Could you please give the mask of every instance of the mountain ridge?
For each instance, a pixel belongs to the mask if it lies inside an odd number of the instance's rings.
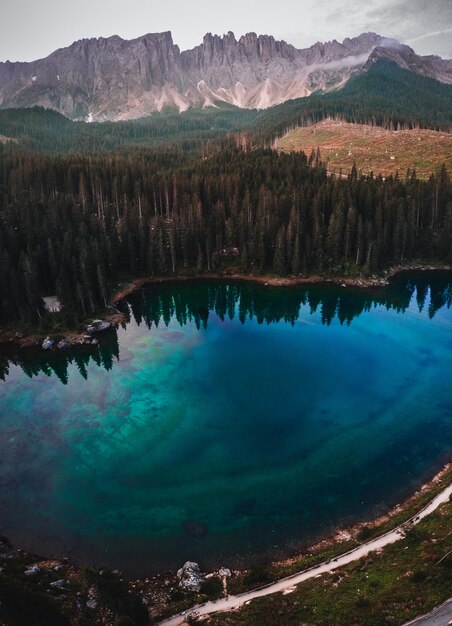
[[[392,60],[405,69],[452,84],[452,62],[434,56],[420,57],[409,47],[375,33],[364,33],[356,37],[322,43],[318,42],[307,48],[299,49],[270,35],[244,34],[238,40],[231,31],[222,36],[206,33],[201,44],[189,50],[181,51],[173,41],[171,32],[150,33],[128,41],[116,35],[106,38],[81,39],[55,51],[45,58],[30,62],[0,62],[0,108],[40,106],[53,109],[72,119],[84,119],[88,121],[115,121],[139,118],[171,106],[183,111],[192,106],[215,106],[216,101],[223,101],[241,108],[262,109],[293,99],[338,89],[346,84],[350,77],[366,70],[379,59]]]

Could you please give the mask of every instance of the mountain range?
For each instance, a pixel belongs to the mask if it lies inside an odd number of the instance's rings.
[[[293,99],[336,90],[344,86],[352,76],[365,72],[380,60],[390,60],[402,68],[452,85],[452,61],[435,56],[419,56],[408,46],[373,33],[366,33],[354,38],[317,44],[305,49],[298,49],[283,41],[277,41],[271,36],[248,33],[237,40],[232,31],[223,36],[206,34],[201,45],[183,52],[174,43],[170,32],[145,35],[134,40],[124,40],[118,36],[80,40],[65,48],[57,50],[44,59],[31,62],[0,62],[0,108],[40,106],[53,109],[74,120],[99,121],[115,121],[139,118],[168,107],[184,111],[191,107],[215,106],[215,102],[225,102],[241,108],[264,109]]]

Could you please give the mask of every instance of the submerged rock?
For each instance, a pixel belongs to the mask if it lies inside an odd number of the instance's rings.
[[[28,576],[33,575],[39,574],[41,570],[37,564],[35,564],[27,569],[24,573]]]
[[[68,347],[69,345],[68,341],[64,339],[63,339],[59,341],[57,345],[58,349],[64,349]]]
[[[191,536],[199,538],[206,536],[208,532],[208,527],[205,523],[195,520],[188,519],[183,522],[183,526],[186,533]]]
[[[55,345],[55,341],[49,337],[48,337],[43,341],[42,345],[42,349],[44,350],[48,350],[53,349]]]
[[[256,498],[249,498],[247,499],[241,500],[237,502],[233,509],[233,515],[239,517],[246,516],[250,515],[253,511],[256,505]]]
[[[185,590],[190,591],[200,591],[202,583],[204,582],[204,578],[201,574],[199,566],[196,562],[187,561],[182,568],[178,570],[177,575],[179,582],[179,587]]]

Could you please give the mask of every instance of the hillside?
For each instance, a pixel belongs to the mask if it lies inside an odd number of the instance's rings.
[[[40,108],[0,110],[0,135],[18,139],[23,147],[50,154],[99,153],[132,147],[175,149],[185,151],[209,149],[213,144],[220,148],[225,142],[235,141],[234,136],[241,133],[240,141],[257,145],[272,145],[275,140],[298,126],[308,126],[330,117],[347,121],[386,128],[424,128],[448,131],[452,125],[452,85],[447,85],[400,68],[392,62],[380,60],[365,73],[350,80],[344,88],[333,93],[321,94],[290,101],[263,111],[243,109],[222,102],[206,108],[194,107],[182,113],[170,108],[139,120],[97,123],[73,122],[57,112]]]
[[[36,107],[25,109],[19,108],[0,110],[0,134],[18,140],[23,148],[34,150],[49,154],[100,153],[112,151],[126,147],[136,147],[193,150],[210,141],[216,141],[229,133],[236,133],[252,126],[259,112],[223,105],[203,109],[193,108],[181,113],[171,108],[139,120],[124,122],[109,122],[97,123],[75,122],[52,110]]]
[[[419,129],[392,131],[378,127],[331,120],[326,120],[311,126],[294,129],[276,142],[275,146],[282,151],[303,151],[309,155],[312,150],[320,149],[322,159],[326,164],[328,171],[336,173],[348,173],[355,162],[358,173],[367,174],[371,172],[385,176],[399,174],[403,177],[408,169],[415,170],[419,177],[426,178],[444,163],[448,170],[452,170],[452,135],[442,132]]]
[[[400,127],[405,128],[431,128],[449,131],[452,124],[452,86],[401,68],[391,61],[378,60],[367,72],[354,77],[340,91],[324,94],[314,94],[308,98],[292,100],[264,111],[252,126],[256,136],[269,143],[297,126],[308,126],[329,117],[339,118],[348,122],[374,125],[392,129]]]

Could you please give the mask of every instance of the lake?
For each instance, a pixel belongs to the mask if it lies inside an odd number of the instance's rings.
[[[13,350],[0,354],[0,531],[18,546],[42,554],[65,554],[78,563],[95,563],[118,567],[130,575],[141,575],[181,566],[188,559],[198,561],[202,568],[233,567],[286,556],[345,525],[381,514],[410,494],[449,460],[452,441],[452,274],[448,272],[400,274],[388,288],[370,291],[328,286],[274,288],[249,283],[204,281],[154,286],[141,290],[122,303],[130,320],[123,327],[102,334],[98,350],[86,346],[66,354]]]

